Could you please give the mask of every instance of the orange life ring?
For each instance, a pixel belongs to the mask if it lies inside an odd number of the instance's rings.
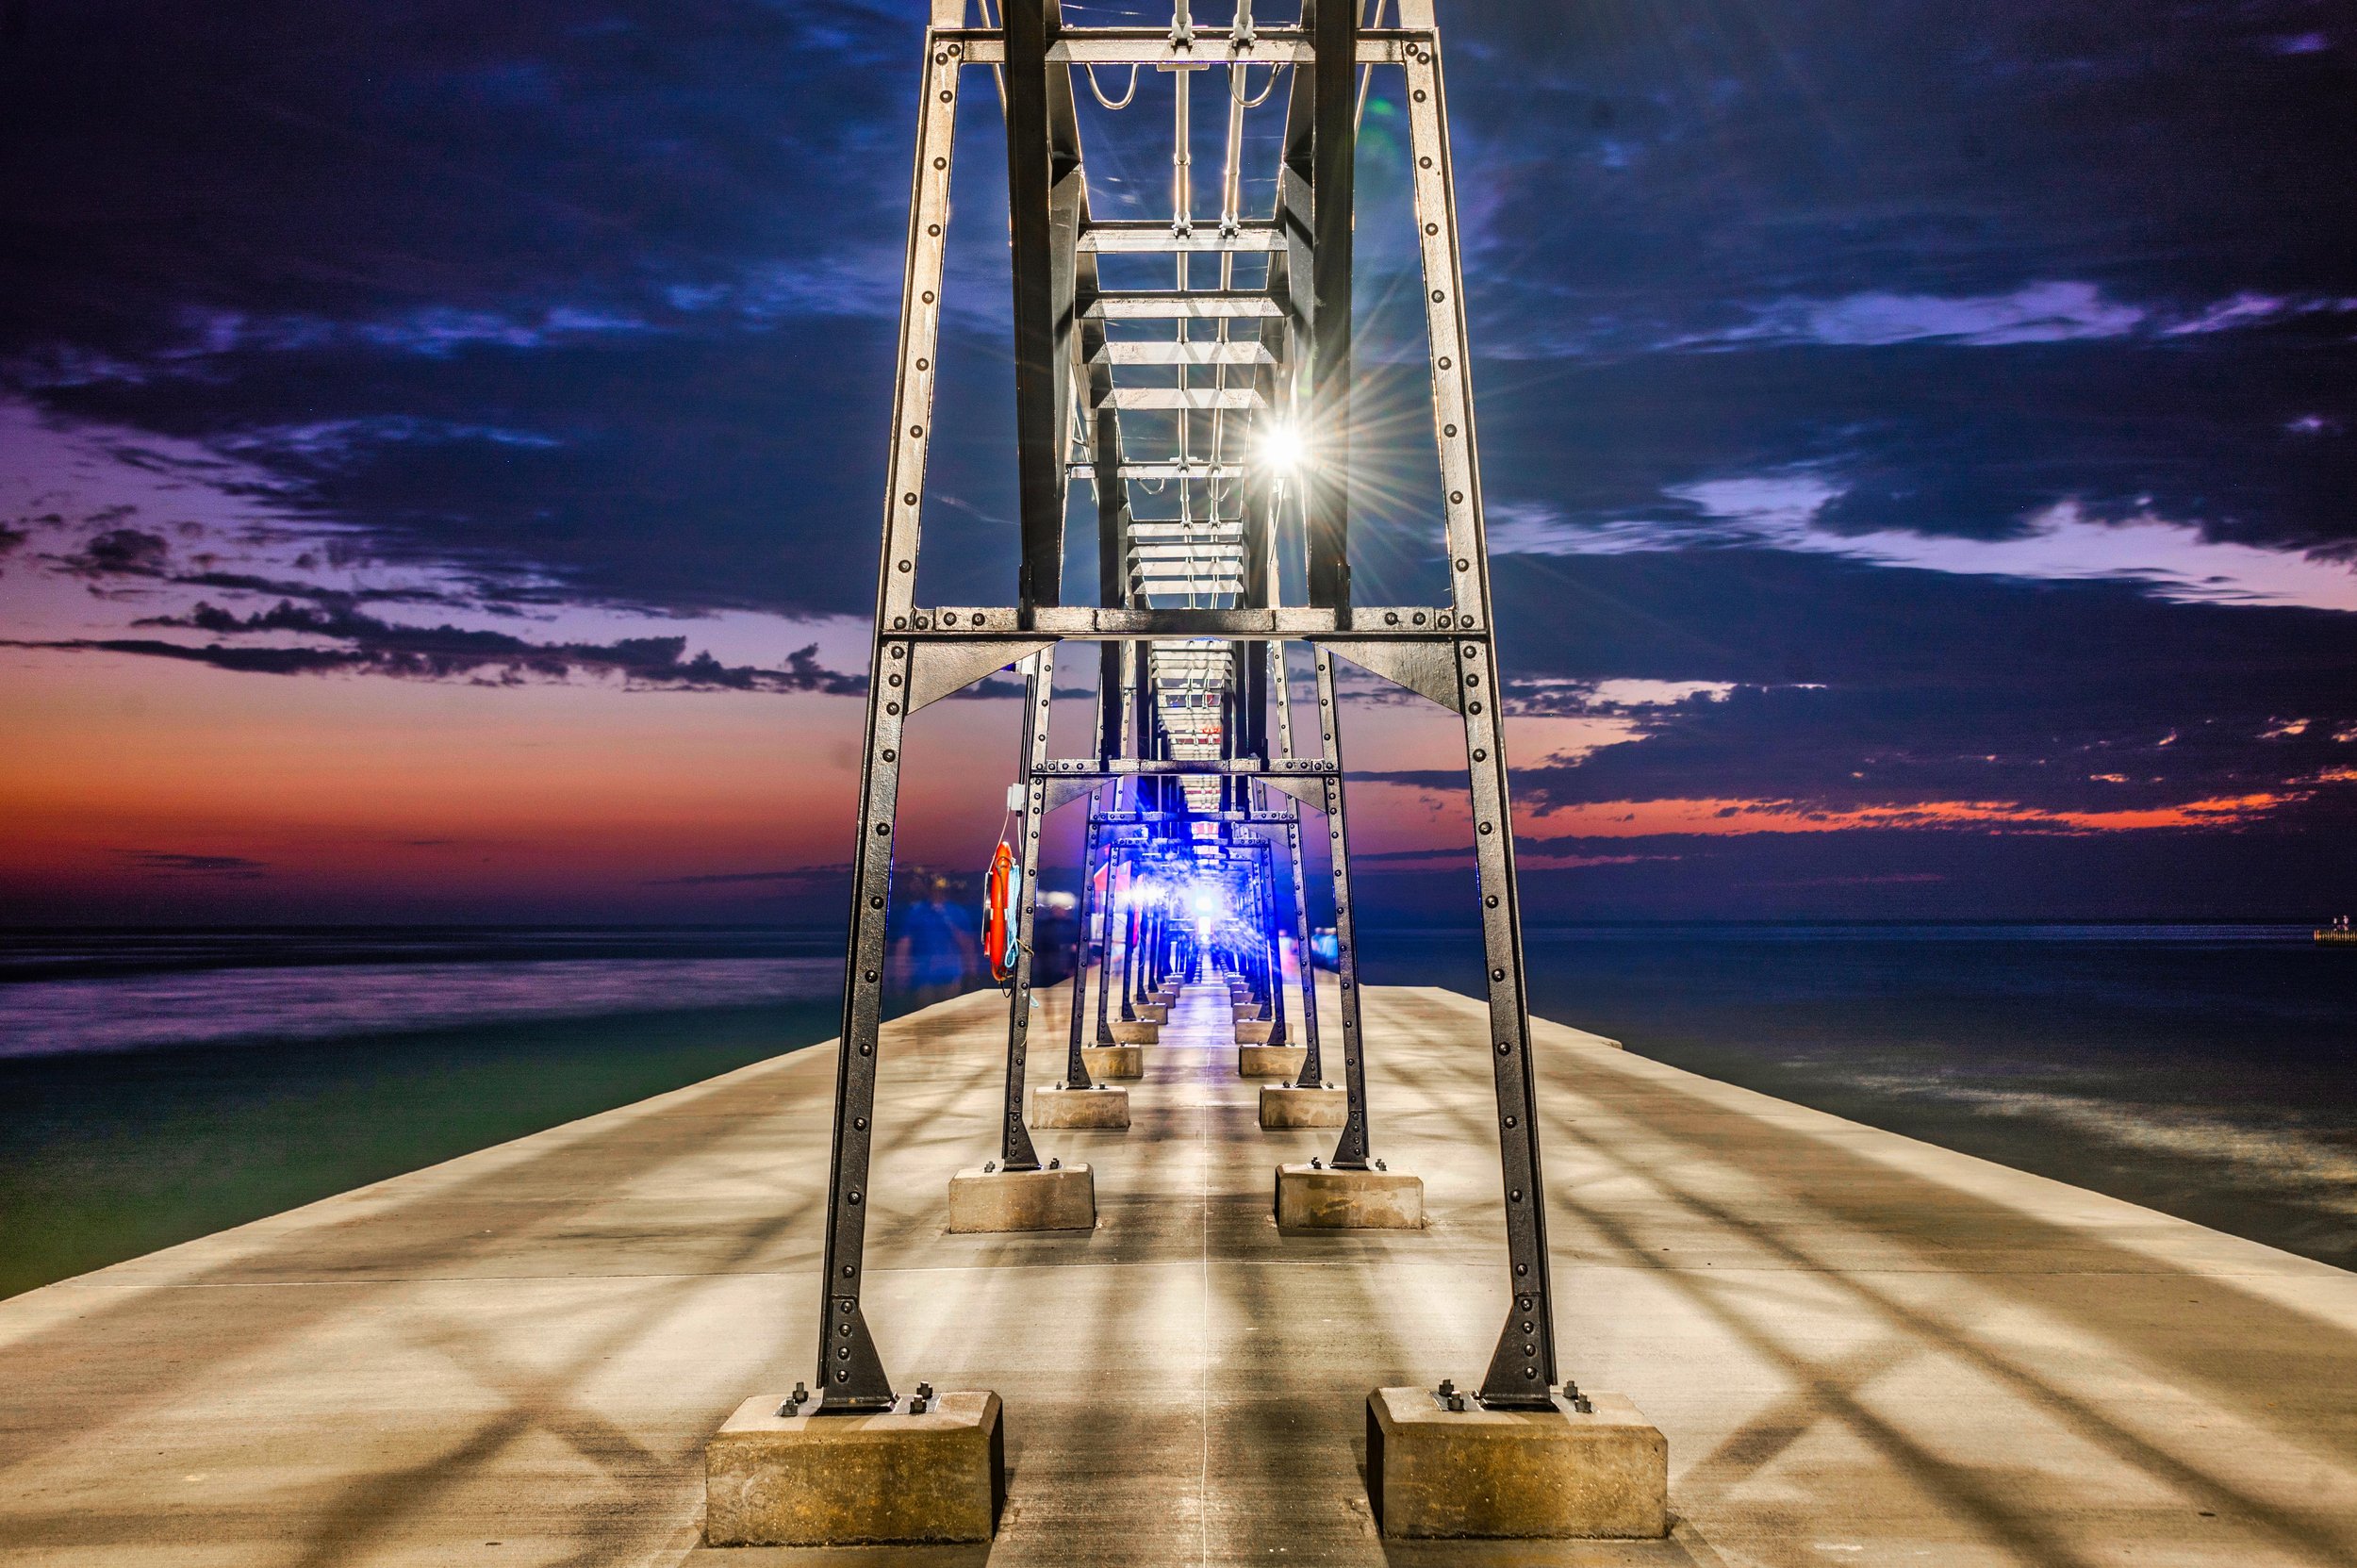
[[[994,981],[1003,986],[1014,979],[1016,965],[1013,907],[1018,877],[1011,847],[1002,839],[993,856],[986,885],[983,945],[991,966]]]

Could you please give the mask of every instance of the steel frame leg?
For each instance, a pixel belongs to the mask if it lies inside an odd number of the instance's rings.
[[[1068,1049],[1064,1082],[1068,1089],[1085,1089],[1094,1086],[1083,1057],[1083,1015],[1090,948],[1091,900],[1099,828],[1094,798],[1090,799],[1086,827],[1077,911],[1079,927],[1076,962],[1073,973],[1069,1010]],[[1098,990],[1100,1000],[1103,988],[1101,976]]]
[[[930,366],[939,333],[939,303],[961,51],[929,29],[915,163],[895,400],[871,670],[890,672],[883,681],[871,681],[867,703],[832,1145],[815,1387],[819,1413],[851,1413],[888,1408],[895,1397],[862,1310],[865,1199],[870,1165],[892,850],[911,659],[910,644],[887,633],[897,616],[904,625],[913,602],[913,565],[918,542],[918,513],[913,498],[921,492],[933,378],[916,367]]]
[[[1053,659],[1052,649],[1026,659],[1024,768],[1024,807],[1019,827],[1021,880],[1016,928],[1016,958],[1010,1000],[1001,1164],[1007,1171],[1030,1171],[1042,1168],[1023,1116],[1029,1028],[1032,1004],[1036,895],[1041,834],[1047,812],[1047,782],[1039,770],[1046,759]]]
[[[1322,1086],[1323,1071],[1314,963],[1310,948],[1306,896],[1307,882],[1302,862],[1304,845],[1297,805],[1285,827],[1294,907],[1294,937],[1300,989],[1301,1037],[1305,1051],[1303,1066],[1295,1086],[1312,1088]],[[1279,950],[1279,983],[1282,984],[1282,954]]]
[[[1404,50],[1415,212],[1420,235],[1428,341],[1434,367],[1433,431],[1441,467],[1454,606],[1461,623],[1476,629],[1456,643],[1475,825],[1475,862],[1481,898],[1491,1059],[1494,1072],[1512,1306],[1479,1391],[1481,1402],[1492,1408],[1547,1408],[1558,1375],[1522,938],[1486,544],[1483,529],[1459,237],[1437,45],[1428,39]],[[1402,22],[1431,25],[1431,0],[1402,0]]]
[[[1279,907],[1275,885],[1275,853],[1273,841],[1263,834],[1263,850],[1260,859],[1259,883],[1268,967],[1267,985],[1269,1003],[1266,1010],[1272,1017],[1271,1045],[1290,1045],[1283,969],[1283,958],[1279,928]]]
[[[1369,1166],[1371,1137],[1364,1068],[1355,936],[1355,911],[1349,874],[1345,808],[1332,659],[1329,650],[1316,649],[1316,682],[1323,756],[1336,767],[1326,783],[1327,816],[1334,886],[1346,1105],[1346,1120],[1329,1164],[1337,1169],[1363,1169]]]
[[[1306,1055],[1296,1087],[1312,1088],[1323,1086],[1323,1069],[1314,963],[1311,951],[1300,802],[1288,796],[1288,819],[1285,831],[1294,914],[1294,932],[1301,989],[1302,1033]],[[1284,643],[1274,645],[1269,658],[1277,708],[1280,755],[1294,756],[1290,672],[1285,659]],[[1281,948],[1278,960],[1278,983],[1282,983]]]
[[[1099,915],[1104,933],[1099,954],[1099,972],[1096,997],[1096,1039],[1099,1046],[1116,1044],[1110,1026],[1111,999],[1116,988],[1113,960],[1119,914],[1114,854],[1107,852],[1105,866],[1106,883],[1104,906]]]
[[[1135,1005],[1141,994],[1137,987],[1138,970],[1137,952],[1142,933],[1143,916],[1132,901],[1125,913],[1121,987],[1120,1020],[1127,1023],[1137,1022]],[[1129,885],[1134,886],[1134,876],[1124,880]]]

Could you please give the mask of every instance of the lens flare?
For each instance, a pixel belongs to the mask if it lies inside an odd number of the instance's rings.
[[[1264,465],[1280,472],[1291,473],[1298,470],[1307,460],[1307,445],[1299,429],[1290,421],[1278,421],[1271,424],[1260,442],[1260,455]]]

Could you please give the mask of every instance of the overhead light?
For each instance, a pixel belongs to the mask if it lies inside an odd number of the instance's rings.
[[[1290,473],[1298,470],[1307,459],[1307,447],[1300,431],[1290,421],[1278,421],[1271,423],[1260,442],[1260,455],[1265,465],[1280,472]]]

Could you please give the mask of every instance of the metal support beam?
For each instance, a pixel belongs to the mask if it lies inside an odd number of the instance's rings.
[[[1284,823],[1292,885],[1297,961],[1299,967],[1304,1063],[1295,1086],[1314,1089],[1324,1082],[1314,961],[1310,947],[1307,883],[1299,801],[1289,801]],[[1288,757],[1294,753],[1291,681],[1284,663],[1282,644],[1272,650],[1276,688],[1279,753]],[[1344,885],[1337,877],[1335,886]]]
[[[1095,870],[1099,851],[1100,818],[1093,801],[1085,827],[1077,909],[1078,932],[1069,1006],[1068,1048],[1064,1081],[1068,1089],[1086,1089],[1094,1084],[1083,1058],[1083,1018],[1091,947],[1092,895]],[[1101,1000],[1106,973],[1100,972],[1098,990]]]
[[[1287,924],[1299,950],[1305,1086],[1323,1071],[1300,805],[1324,813],[1331,859],[1347,1118],[1331,1164],[1347,1170],[1373,1164],[1333,656],[1337,654],[1459,713],[1464,726],[1483,931],[1512,1305],[1479,1395],[1491,1407],[1543,1409],[1558,1379],[1532,1065],[1454,195],[1431,0],[1395,0],[1401,27],[1360,28],[1357,0],[1305,0],[1299,27],[1194,28],[1181,3],[1172,27],[1064,28],[1059,0],[1008,0],[1005,27],[964,28],[962,0],[932,0],[922,86],[865,743],[825,1246],[816,1407],[823,1415],[890,1408],[893,1394],[863,1314],[864,1229],[880,1048],[881,992],[903,734],[909,716],[1014,665],[1025,668],[1018,960],[1010,1006],[1003,1159],[1014,1170],[1039,1164],[1023,1119],[1041,835],[1058,805],[1090,798],[1065,1082],[1081,1086],[1092,926],[1106,928],[1096,979],[1096,1040],[1108,1043],[1116,990],[1123,1019],[1190,954],[1196,932],[1179,888],[1214,878],[1231,890],[1238,923],[1230,962],[1280,1042],[1292,1025],[1283,966]],[[925,606],[915,600],[959,76],[971,64],[1004,73],[1014,308],[1020,560],[1013,603]],[[1374,62],[1403,69],[1442,492],[1432,531],[1446,546],[1450,592],[1442,605],[1355,605],[1349,565],[1350,474],[1364,432],[1353,429],[1351,284],[1359,75]],[[1070,71],[1082,63],[1169,66],[1174,93],[1172,220],[1096,222],[1090,211]],[[1270,208],[1244,212],[1246,107],[1236,78],[1244,66],[1293,66]],[[1045,751],[1055,645],[1097,641],[1097,712],[1089,755],[1049,760]],[[1195,74],[1226,70],[1227,155],[1216,223],[1195,206],[1189,107]],[[1083,470],[1095,488],[1099,568],[1096,603],[1063,603],[1067,487]],[[1320,744],[1314,756],[1294,755],[1283,642],[1313,645]],[[1311,459],[1297,481],[1261,460],[1271,420],[1298,420]],[[1168,268],[1169,289],[1100,288],[1104,255]],[[1285,604],[1279,556],[1299,536],[1307,602]],[[1277,882],[1275,832],[1284,829],[1293,918]],[[1277,701],[1277,746],[1266,734],[1270,698]]]
[[[1345,618],[1333,609],[1280,605],[1265,608],[1040,607],[1027,625],[1014,606],[963,606],[912,609],[891,631],[919,640],[996,640],[1033,644],[1039,639],[1187,641],[1208,639],[1399,641],[1448,641],[1476,626],[1474,611],[1432,606],[1361,606]]]
[[[1054,653],[1049,650],[1026,660],[1025,729],[1021,750],[1023,803],[1017,829],[1020,883],[1015,918],[1015,959],[1011,984],[1001,1158],[1002,1167],[1010,1171],[1038,1170],[1041,1165],[1025,1122],[1024,1110],[1028,1039],[1032,1005],[1036,899],[1041,837],[1048,812],[1048,781],[1038,771],[1047,745]]]
[[[1238,43],[1228,29],[1197,27],[1190,43],[1174,42],[1168,28],[1065,28],[1047,54],[1050,65],[1128,65],[1188,67],[1234,64],[1265,67],[1312,64],[1316,53],[1306,31],[1287,28],[1258,30],[1252,43]],[[1407,45],[1429,38],[1428,31],[1414,28],[1361,30],[1355,47],[1359,64],[1398,64]],[[970,63],[998,64],[1007,58],[1002,34],[996,28],[967,28],[938,35],[962,45]]]
[[[1047,53],[1061,32],[1061,0],[1004,0],[1007,157],[1012,224],[1015,396],[1021,533],[1017,600],[1021,611],[1061,603],[1065,467],[1062,447],[1069,419],[1075,245],[1080,226],[1081,179],[1068,66],[1050,67]]]
[[[1351,625],[1348,553],[1349,483],[1351,470],[1352,290],[1357,70],[1355,45],[1358,0],[1304,0],[1304,22],[1317,54],[1311,72],[1315,121],[1311,202],[1310,440],[1307,594],[1311,606],[1336,610],[1341,626]]]
[[[1355,931],[1355,904],[1350,881],[1343,789],[1332,657],[1322,648],[1316,654],[1315,676],[1323,758],[1333,769],[1326,784],[1326,810],[1335,909],[1346,1109],[1345,1124],[1329,1164],[1339,1169],[1364,1169],[1369,1164],[1371,1132],[1365,1077]]]
[[[1472,795],[1476,874],[1482,908],[1490,1054],[1494,1073],[1512,1304],[1479,1391],[1482,1403],[1492,1408],[1546,1408],[1558,1377],[1540,1143],[1509,797],[1477,461],[1458,228],[1436,39],[1426,36],[1405,52],[1415,209],[1420,233],[1427,330],[1435,369],[1434,424],[1441,462],[1454,607],[1461,624],[1479,628],[1458,642],[1458,708],[1463,717]],[[1403,19],[1431,24],[1431,0],[1402,0]]]
[[[905,701],[885,683],[872,681],[867,696],[830,1170],[821,1312],[814,1385],[820,1412],[856,1412],[888,1408],[895,1397],[863,1313],[865,1199],[872,1145],[882,975]],[[932,394],[954,121],[961,63],[929,33],[916,142],[881,555],[872,670],[886,668],[885,629],[911,617],[918,523]]]
[[[1165,778],[1180,776],[1281,776],[1293,778],[1318,777],[1333,774],[1335,767],[1321,759],[1272,758],[1265,762],[1250,757],[1176,758],[1115,758],[1109,765],[1094,759],[1045,759],[1040,766],[1043,774],[1079,778]],[[1198,817],[1216,814],[1190,813]]]

